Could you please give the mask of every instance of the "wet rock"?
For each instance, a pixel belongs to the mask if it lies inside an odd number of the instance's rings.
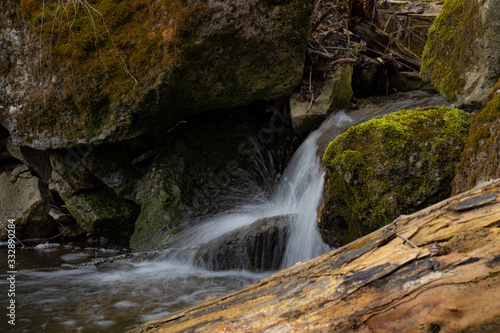
[[[351,87],[351,81],[354,67],[352,63],[343,63],[334,72],[330,73],[323,86],[321,94],[315,98],[315,100],[311,105],[310,101],[298,101],[298,94],[293,94],[290,98],[290,112],[292,120],[292,125],[296,133],[309,131],[318,127],[329,114],[335,111],[348,109],[353,95],[353,91]]]
[[[470,133],[465,146],[460,162],[457,167],[457,174],[453,181],[453,194],[457,194],[470,189],[483,182],[490,181],[494,179],[500,178],[500,79],[498,83],[493,89],[490,94],[489,101],[481,111],[473,118]]]
[[[280,215],[261,219],[248,226],[242,227],[221,236],[201,246],[195,255],[194,260],[195,264],[211,270],[219,270],[242,269],[260,272],[279,269],[286,246],[290,225],[296,217],[295,215]]]
[[[49,215],[49,204],[52,204],[53,199],[46,185],[38,178],[32,175],[27,166],[23,165],[10,172],[5,172],[0,175],[0,212],[1,222],[5,225],[9,219],[15,219],[16,231],[16,237],[20,239],[29,238],[41,238],[55,235],[57,230],[56,223]],[[1,240],[5,240],[6,235],[2,233]]]
[[[454,103],[458,106],[466,105],[471,106],[483,105],[491,89],[496,83],[500,77],[500,41],[498,37],[500,33],[500,0],[488,0],[479,2],[460,0],[445,1],[440,12],[429,31],[429,37],[424,50],[421,74],[423,78],[431,82],[440,93],[444,94],[449,101]]]
[[[380,228],[401,214],[409,214],[448,197],[451,191],[451,182],[455,174],[455,167],[458,162],[468,134],[470,118],[468,114],[460,110],[443,107],[434,107],[400,111],[386,116],[378,117],[365,123],[352,127],[329,144],[322,160],[328,171],[328,181],[319,223],[324,241],[331,246],[338,247]]]
[[[270,1],[266,0],[208,1],[153,0],[121,1],[100,0],[92,2],[92,7],[74,6],[72,2],[47,2],[7,0],[0,3],[0,44],[3,51],[0,57],[0,122],[11,132],[14,144],[28,146],[42,150],[72,147],[83,144],[122,141],[147,133],[164,131],[186,117],[204,111],[245,105],[258,100],[275,100],[289,95],[301,80],[310,30],[310,19],[314,0]],[[90,19],[89,14],[98,16],[103,19]]]

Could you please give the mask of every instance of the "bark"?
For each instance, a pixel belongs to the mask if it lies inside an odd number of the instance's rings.
[[[276,273],[238,292],[215,299],[208,299],[196,306],[146,323],[131,332],[291,332],[301,331],[332,332],[453,332],[457,330],[495,332],[500,331],[500,233],[500,183],[499,179],[408,216],[401,216],[389,225],[350,244],[305,263],[299,263],[290,268]]]

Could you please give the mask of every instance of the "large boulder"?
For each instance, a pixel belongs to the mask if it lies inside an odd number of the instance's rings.
[[[497,85],[492,91],[490,95],[489,101],[486,105],[472,121],[470,132],[460,162],[457,167],[457,174],[453,181],[453,194],[457,194],[466,191],[483,182],[498,178],[500,178],[500,80]]]
[[[330,143],[323,157],[323,163],[327,168],[328,182],[319,224],[324,241],[331,246],[338,247],[373,231],[383,226],[401,214],[409,214],[446,198],[451,194],[451,182],[455,173],[455,166],[459,159],[466,140],[469,128],[469,114],[456,109],[443,107],[434,107],[400,111],[392,114],[375,118],[370,121],[350,128]]]
[[[437,90],[445,95],[449,101],[461,105],[479,106],[484,103],[490,90],[496,83],[500,76],[500,41],[498,37],[500,33],[500,0],[487,0],[483,1],[471,0],[448,0],[444,4],[440,12],[429,31],[429,37],[424,50],[421,75],[435,86]]]
[[[0,3],[0,123],[10,131],[15,145],[26,145],[36,149],[59,148],[95,142],[124,140],[148,132],[166,130],[187,116],[209,109],[228,108],[258,100],[273,100],[289,95],[301,79],[310,29],[310,18],[314,0],[277,1],[273,0],[196,0],[187,2],[182,0],[141,0],[133,1],[119,0],[77,1],[65,1],[7,0]]]
[[[39,238],[51,236],[57,233],[57,226],[55,221],[49,216],[50,204],[53,203],[53,199],[46,185],[38,178],[32,175],[27,166],[22,165],[10,172],[5,172],[0,175],[0,214],[1,222],[6,226],[8,219],[14,219],[16,227],[16,237],[20,239],[29,238]],[[5,234],[1,234],[0,240],[5,240]]]
[[[225,234],[201,246],[194,256],[194,263],[211,270],[220,270],[241,269],[255,271],[259,272],[264,271],[270,271],[279,269],[283,259],[288,238],[290,225],[296,217],[295,215],[281,215],[261,219],[248,226],[242,227]]]

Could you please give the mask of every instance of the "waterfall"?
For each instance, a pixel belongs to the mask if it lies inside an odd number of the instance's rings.
[[[344,111],[334,114],[317,129],[308,136],[293,156],[285,172],[281,182],[273,199],[274,204],[279,207],[283,207],[289,212],[297,213],[297,217],[291,227],[290,234],[285,251],[284,260],[281,266],[285,268],[291,266],[297,262],[309,260],[328,251],[329,247],[323,242],[317,229],[318,208],[322,199],[325,171],[321,161],[322,152],[318,152],[319,141],[326,132],[330,139],[343,132],[353,121]]]
[[[244,269],[252,269],[246,266],[238,266],[239,258],[233,258],[243,252],[240,246],[234,246],[232,256],[220,254],[220,249],[228,242],[224,237],[237,228],[248,226],[255,222],[266,218],[287,215],[293,217],[279,239],[268,237],[278,243],[283,244],[282,263],[272,269],[285,268],[291,266],[300,261],[307,261],[331,249],[323,242],[317,227],[318,209],[322,199],[325,171],[320,158],[325,148],[321,141],[328,142],[347,128],[352,125],[353,121],[345,112],[340,112],[333,115],[323,123],[321,127],[310,134],[293,155],[269,200],[264,201],[248,199],[248,203],[209,218],[199,225],[186,231],[181,237],[182,241],[177,247],[186,247],[211,242],[208,249],[202,248],[204,263],[200,263],[200,257],[192,253],[187,253],[176,254],[176,259],[183,262],[190,261],[207,268],[216,270],[220,267],[229,267]],[[264,249],[274,247],[259,242],[263,249],[256,252],[264,256],[273,255]],[[226,258],[236,264],[221,263],[213,264],[217,256]],[[266,261],[270,258],[251,258],[250,261]],[[234,243],[234,238],[230,241]]]

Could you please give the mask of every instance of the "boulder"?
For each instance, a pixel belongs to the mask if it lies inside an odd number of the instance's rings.
[[[467,137],[470,122],[468,114],[460,110],[444,107],[431,107],[400,111],[384,116],[378,117],[349,129],[330,143],[323,157],[323,162],[327,169],[328,180],[319,225],[325,243],[331,246],[338,247],[365,235],[383,226],[401,214],[410,214],[448,197],[451,192],[451,182],[455,174],[455,166],[459,159]]]
[[[300,133],[310,131],[317,128],[326,118],[332,112],[344,109],[345,110],[349,108],[351,100],[353,96],[353,91],[351,87],[351,83],[354,67],[353,63],[343,63],[334,71],[330,73],[325,81],[319,96],[317,96],[312,104],[309,100],[303,101],[300,100],[300,94],[296,93],[291,95],[290,100],[290,112],[292,120],[292,125],[296,133]]]
[[[5,172],[0,175],[0,214],[1,222],[5,225],[9,219],[15,219],[16,231],[15,235],[19,239],[48,237],[57,234],[57,224],[49,215],[49,205],[53,202],[53,198],[45,184],[38,178],[32,175],[27,166],[22,165],[10,172]],[[6,234],[1,233],[0,240],[5,240]]]
[[[500,181],[498,180],[408,216],[402,216],[389,225],[348,245],[276,273],[242,290],[220,297],[211,297],[192,307],[154,319],[135,328],[129,333],[222,332],[334,332],[338,333],[399,332],[500,332],[500,326],[500,255]],[[477,205],[468,205],[472,201]]]
[[[500,178],[500,80],[491,92],[489,97],[489,101],[481,111],[473,118],[470,131],[460,162],[457,166],[457,173],[453,181],[453,188],[452,193],[457,194],[466,191],[483,182],[498,178]]]
[[[50,156],[53,169],[52,173],[51,186],[53,190],[57,191],[65,203],[67,209],[76,220],[82,229],[90,235],[102,236],[120,244],[128,244],[130,238],[133,231],[135,221],[139,212],[139,207],[132,201],[120,197],[109,187],[97,178],[82,164],[81,160],[65,151],[53,151]]]
[[[454,103],[458,106],[466,105],[476,107],[484,104],[490,90],[496,83],[500,77],[500,41],[498,37],[500,33],[500,0],[487,0],[483,1],[471,0],[450,0],[445,2],[440,12],[429,31],[429,37],[424,49],[421,76],[432,83],[440,93],[444,94],[449,101]]]
[[[134,1],[118,0],[78,1],[78,6],[72,1],[5,0],[0,3],[0,46],[3,51],[0,57],[0,123],[10,131],[14,145],[24,145],[41,150],[71,147],[81,144],[120,141],[155,131],[164,131],[186,117],[207,110],[246,105],[255,100],[273,100],[289,95],[301,80],[310,30],[310,18],[314,0],[277,1],[273,0],[193,0],[140,0]]]
[[[286,247],[289,231],[289,226],[297,216],[293,215],[279,215],[260,219],[248,226],[242,227],[225,234],[201,246],[194,256],[194,264],[208,269],[217,271],[222,270],[241,269],[259,272],[276,270],[280,267]]]

